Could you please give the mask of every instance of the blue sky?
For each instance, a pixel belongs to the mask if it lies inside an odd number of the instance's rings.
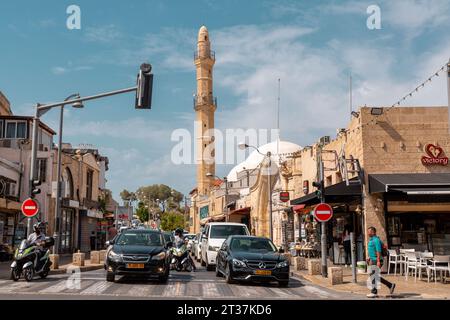
[[[203,23],[208,27],[216,60],[214,72],[214,93],[218,98],[219,107],[216,113],[216,127],[223,130],[227,128],[274,128],[276,124],[277,79],[281,77],[281,138],[305,146],[324,135],[335,135],[336,128],[345,127],[349,119],[348,92],[348,74],[352,72],[354,109],[361,105],[378,106],[391,105],[445,63],[450,57],[449,17],[450,1],[441,0],[425,1],[216,1],[208,0],[186,1],[1,1],[0,6],[0,90],[10,99],[15,114],[31,114],[33,104],[60,100],[75,92],[87,95],[127,87],[134,84],[138,66],[144,61],[151,61],[155,75],[152,111],[135,110],[132,93],[87,103],[85,109],[66,111],[64,141],[74,144],[91,143],[111,159],[108,183],[116,198],[123,187],[134,191],[138,186],[164,182],[187,194],[195,184],[195,165],[174,165],[170,159],[170,152],[175,143],[170,140],[171,131],[178,128],[193,130],[192,94],[196,89],[193,55],[198,29]],[[408,105],[447,105],[446,81],[442,76],[408,101]],[[66,29],[66,7],[76,3],[81,9],[81,30]],[[366,25],[368,6],[374,4],[381,8],[381,30],[369,30]],[[44,116],[44,121],[57,130],[58,111],[54,110]],[[216,174],[225,175],[233,165],[218,165]]]

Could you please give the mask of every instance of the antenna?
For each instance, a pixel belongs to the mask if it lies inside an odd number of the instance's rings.
[[[350,116],[350,120],[352,120],[352,110],[353,112],[352,107],[352,76],[350,71],[349,80],[349,100]]]

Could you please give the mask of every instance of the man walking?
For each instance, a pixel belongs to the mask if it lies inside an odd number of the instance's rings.
[[[395,284],[390,282],[380,276],[383,263],[383,253],[382,255],[383,246],[382,242],[376,234],[376,227],[369,227],[368,230],[369,239],[368,246],[368,253],[369,257],[367,260],[369,267],[369,281],[371,285],[371,293],[366,296],[372,298],[378,297],[377,286],[379,281],[384,285],[388,287],[392,296],[395,288]]]

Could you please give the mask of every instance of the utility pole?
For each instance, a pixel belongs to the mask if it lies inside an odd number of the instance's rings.
[[[450,58],[449,61],[447,65],[447,84],[448,102],[448,117],[449,121],[448,128],[450,134]]]
[[[229,222],[229,218],[228,201],[228,182],[227,177],[224,177],[225,189],[225,206],[226,222]]]
[[[320,144],[317,151],[318,170],[319,182],[313,182],[313,186],[317,187],[319,191],[319,195],[320,203],[325,203],[325,197],[324,190],[325,192],[324,183],[324,166],[322,156],[322,145]],[[326,278],[327,276],[327,241],[326,226],[326,222],[321,222],[321,256],[322,276]]]
[[[352,272],[352,281],[353,283],[357,283],[356,261],[357,259],[356,254],[356,250],[355,233],[351,231],[350,236],[351,254]]]
[[[267,155],[269,161],[268,170],[268,179],[269,199],[269,218],[270,238],[273,242],[273,220],[272,201],[272,190],[271,183],[272,185],[271,178],[271,152],[269,151],[268,150]]]

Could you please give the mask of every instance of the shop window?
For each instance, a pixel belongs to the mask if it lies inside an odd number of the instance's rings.
[[[92,200],[93,186],[93,170],[88,169],[87,171],[86,188],[86,197],[88,200]]]
[[[4,121],[2,120],[0,120],[0,138],[3,138],[4,137],[3,128]]]

